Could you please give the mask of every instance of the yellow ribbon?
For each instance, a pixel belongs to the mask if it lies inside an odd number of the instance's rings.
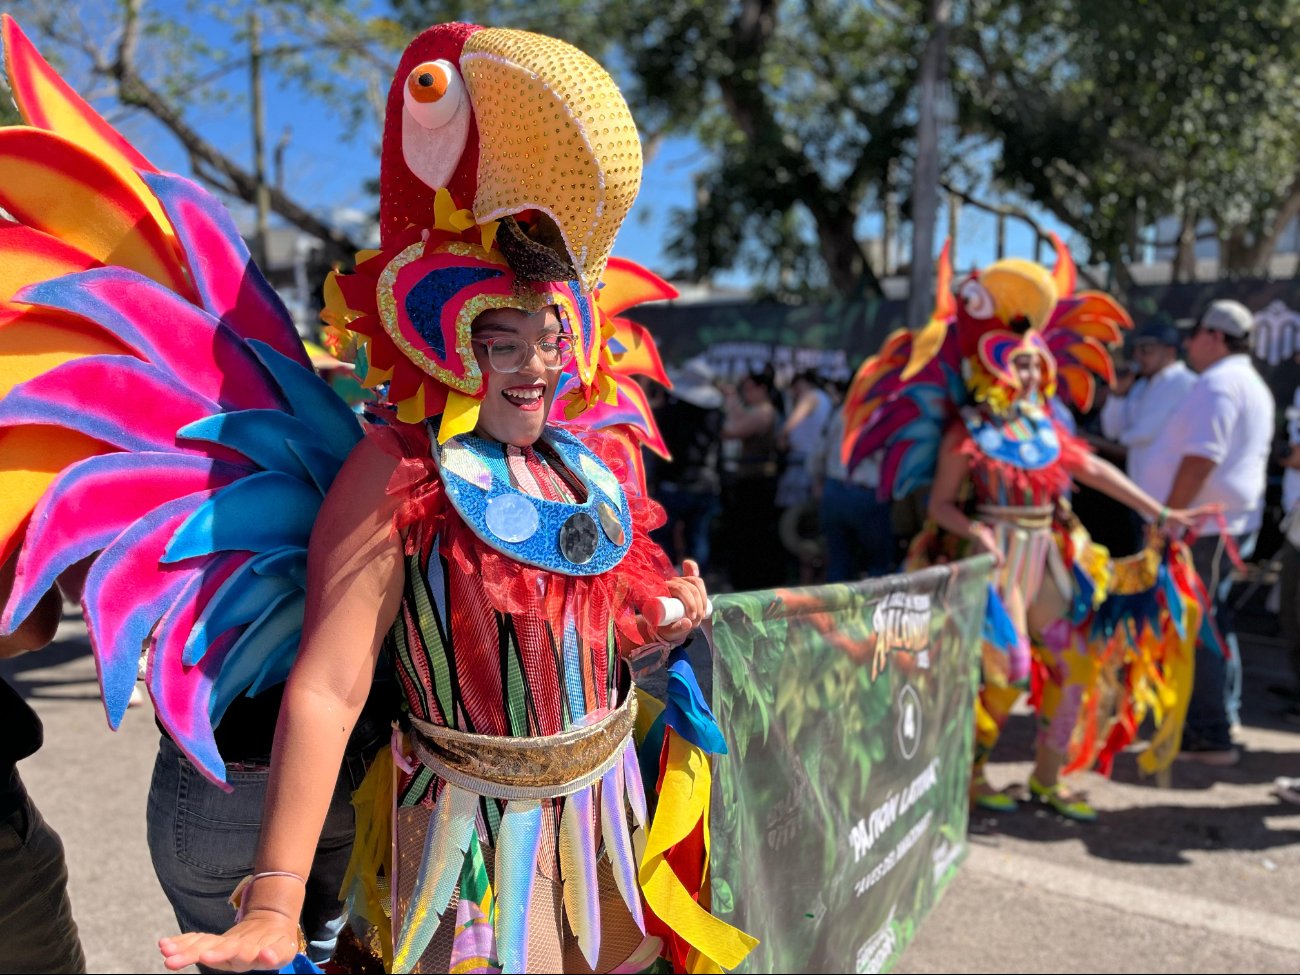
[[[687,970],[691,972],[714,972],[737,967],[757,943],[757,939],[715,917],[695,900],[669,865],[665,856],[671,848],[688,837],[703,819],[705,858],[703,879],[707,879],[710,837],[708,823],[711,781],[708,755],[676,734],[671,728],[666,730],[668,756],[657,808],[650,829],[639,872],[639,881],[647,903],[656,915],[694,948],[687,958]]]

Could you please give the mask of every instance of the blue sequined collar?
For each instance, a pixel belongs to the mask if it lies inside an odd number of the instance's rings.
[[[583,486],[587,497],[581,502],[551,501],[526,494],[512,484],[508,470],[505,444],[465,433],[438,445],[436,428],[431,427],[432,452],[453,507],[476,535],[494,549],[518,561],[565,575],[588,576],[600,574],[618,565],[630,547],[632,530],[628,501],[615,475],[594,453],[569,432],[547,425],[542,438]]]
[[[1060,458],[1061,448],[1059,438],[1050,418],[1037,408],[1018,407],[1006,416],[994,417],[981,410],[968,408],[962,412],[963,420],[974,442],[981,452],[992,459],[1026,470],[1040,470],[1053,464]]]

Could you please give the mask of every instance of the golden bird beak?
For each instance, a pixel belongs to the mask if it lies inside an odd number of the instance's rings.
[[[585,293],[596,288],[613,247],[615,237],[639,190],[642,167],[640,142],[632,116],[613,79],[592,58],[563,41],[518,30],[486,29],[473,33],[464,46],[460,62],[478,124],[480,147],[477,194],[472,209],[479,224],[501,220],[497,242],[519,276],[541,280],[577,280]],[[522,222],[513,218],[530,210],[530,218]]]
[[[1057,289],[1051,272],[1040,264],[1017,258],[1009,258],[996,262],[980,273],[979,282],[993,298],[996,317],[1008,326],[1018,318],[1026,319],[1032,328],[1041,329],[1050,318],[1058,299]]]

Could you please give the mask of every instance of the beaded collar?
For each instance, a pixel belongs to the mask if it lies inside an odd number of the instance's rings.
[[[620,563],[631,545],[632,527],[629,506],[619,481],[598,456],[569,432],[547,425],[542,437],[585,490],[586,498],[580,502],[552,501],[526,494],[513,485],[509,476],[504,443],[467,434],[457,435],[439,446],[436,427],[431,430],[432,452],[451,503],[470,529],[489,546],[517,561],[566,575],[589,576],[606,572]]]
[[[1050,466],[1059,459],[1061,452],[1060,441],[1050,418],[1035,405],[1019,403],[1008,414],[994,417],[982,410],[969,408],[962,411],[963,420],[974,442],[981,452],[994,460],[1026,470],[1040,470]]]

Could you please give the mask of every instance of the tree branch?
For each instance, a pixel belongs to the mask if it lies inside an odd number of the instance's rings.
[[[255,176],[222,153],[184,121],[175,109],[136,74],[130,64],[120,60],[112,68],[119,85],[119,98],[123,103],[143,109],[167,127],[182,144],[192,159],[206,167],[209,173],[215,173],[229,192],[250,203],[256,200],[258,185]],[[324,243],[331,257],[352,257],[361,247],[343,232],[329,225],[275,187],[269,187],[270,207],[283,218]]]
[[[941,181],[940,185],[947,192],[955,196],[964,203],[976,209],[996,215],[1020,220],[1029,226],[1041,240],[1050,240],[1050,231],[1046,230],[1036,219],[1023,209],[1007,204],[992,203],[979,199],[945,181]],[[1080,276],[1094,289],[1103,290],[1103,284],[1084,267],[1080,266],[1078,270]]]

